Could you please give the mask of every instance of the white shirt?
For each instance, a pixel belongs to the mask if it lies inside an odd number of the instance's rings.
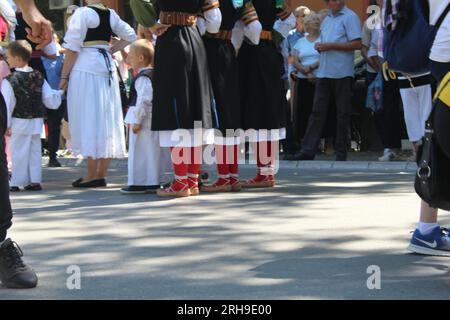
[[[140,76],[135,82],[135,88],[137,95],[136,106],[130,106],[125,119],[125,123],[132,124],[141,124],[143,128],[151,129],[152,110],[153,92],[152,82],[149,78],[145,76]],[[140,72],[150,68],[142,68],[138,70]]]
[[[220,32],[220,28],[222,20],[222,16],[221,12],[219,8],[214,8],[209,10],[202,13],[202,16],[197,17],[197,25],[201,35],[205,35],[206,32],[213,34]]]
[[[317,63],[320,59],[320,54],[315,48],[315,44],[320,43],[320,36],[313,42],[309,41],[306,36],[297,41],[297,42],[293,48],[299,55],[299,62],[304,66],[308,66]],[[308,78],[302,73],[297,71],[297,76],[300,78]],[[317,69],[312,72],[316,76]]]
[[[440,28],[437,33],[434,43],[431,50],[430,59],[437,62],[446,63],[450,62],[450,12],[444,20]],[[443,13],[445,9],[449,4],[450,0],[429,0],[430,8],[430,21],[431,25],[435,25],[439,18]]]
[[[291,13],[288,18],[284,20],[280,19],[277,19],[274,24],[273,28],[277,31],[285,38],[288,36],[289,32],[295,28],[296,24],[296,19],[293,13]]]
[[[239,19],[235,24],[235,25],[232,31],[232,37],[231,41],[236,50],[239,50],[243,42],[245,37],[250,40],[251,44],[259,45],[262,28],[261,24],[258,20],[250,22],[247,26]]]
[[[14,134],[28,134],[32,135],[37,134],[41,134],[43,125],[43,118],[29,119],[21,119],[12,117],[12,115],[16,105],[16,98],[12,87],[8,80],[4,79],[1,84],[1,93],[2,93],[6,104],[8,115],[8,126]],[[42,92],[42,102],[46,108],[55,110],[59,108],[62,101],[63,90],[53,90],[48,83],[44,81]],[[24,68],[16,68],[16,71],[23,72],[31,72],[34,70],[30,67],[26,67]]]
[[[100,19],[96,11],[88,7],[83,7],[76,10],[71,18],[69,26],[64,39],[64,47],[68,49],[79,53],[79,54],[72,70],[87,72],[108,77],[108,69],[103,55],[97,50],[98,48],[107,50],[109,53],[110,45],[99,45],[88,47],[83,46],[84,40],[89,29],[98,27],[100,23]],[[110,9],[110,23],[112,30],[119,38],[129,42],[134,42],[137,38],[136,34],[132,27],[122,20],[114,10]],[[115,66],[110,55],[109,56],[111,66]]]

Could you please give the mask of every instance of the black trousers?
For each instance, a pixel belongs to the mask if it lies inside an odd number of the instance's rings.
[[[325,78],[317,79],[314,100],[314,104],[302,144],[302,152],[311,155],[315,155],[327,121],[327,116],[329,112],[332,100],[334,100],[336,105],[337,121],[337,128],[336,133],[335,148],[338,155],[345,155],[350,145],[350,134],[351,112],[353,78],[348,77],[340,79],[333,79]]]
[[[61,131],[61,124],[62,120],[65,116],[67,108],[67,104],[66,100],[63,100],[62,104],[59,109],[55,110],[47,110],[48,137],[47,148],[49,152],[50,159],[56,159],[56,154],[59,148],[60,137]]]
[[[2,95],[0,93],[0,242],[6,239],[7,230],[12,226],[12,213],[10,201],[9,196],[9,180],[8,175],[7,162],[5,150],[5,141],[4,136],[6,129],[7,125],[6,108],[4,100]]]
[[[383,80],[383,109],[378,112],[374,115],[376,126],[381,138],[382,143],[384,148],[395,149],[401,149],[401,139],[403,123],[404,119],[401,112],[401,104],[402,102],[397,79],[388,81]]]

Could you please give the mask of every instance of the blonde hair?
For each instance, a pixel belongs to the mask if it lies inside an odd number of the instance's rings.
[[[153,64],[154,58],[154,47],[151,42],[145,39],[139,39],[132,43],[129,50],[133,50],[137,53],[143,55],[145,62],[149,64]]]
[[[298,6],[294,11],[294,15],[295,17],[299,17],[300,15],[307,16],[312,12],[308,7],[304,6]]]

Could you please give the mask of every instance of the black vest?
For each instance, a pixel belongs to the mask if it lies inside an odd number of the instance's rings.
[[[0,136],[1,138],[0,139],[2,139],[4,134],[5,134],[7,127],[7,110],[5,101],[3,96],[0,92]],[[3,150],[0,150],[0,152],[3,152]]]
[[[136,106],[137,100],[137,92],[135,88],[135,84],[138,78],[142,77],[146,77],[153,81],[153,69],[151,68],[143,70],[140,72],[138,74],[133,80],[131,84],[130,91],[129,106]]]
[[[92,6],[88,6],[93,10],[99,15],[100,21],[99,26],[96,28],[88,29],[85,37],[84,42],[101,41],[105,41],[109,43],[113,33],[110,22],[110,9],[102,9]]]
[[[25,119],[29,119],[44,118],[46,115],[45,107],[42,101],[42,89],[44,82],[44,77],[38,70],[34,70],[31,72],[24,72],[16,71],[6,78],[12,86],[16,100],[16,104],[12,116],[16,118]]]

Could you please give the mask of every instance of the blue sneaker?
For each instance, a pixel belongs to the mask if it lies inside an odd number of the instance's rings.
[[[416,229],[412,237],[408,250],[418,254],[437,256],[450,256],[450,237],[449,232],[447,229],[439,227],[435,227],[430,234],[426,235],[422,235],[418,229]]]

